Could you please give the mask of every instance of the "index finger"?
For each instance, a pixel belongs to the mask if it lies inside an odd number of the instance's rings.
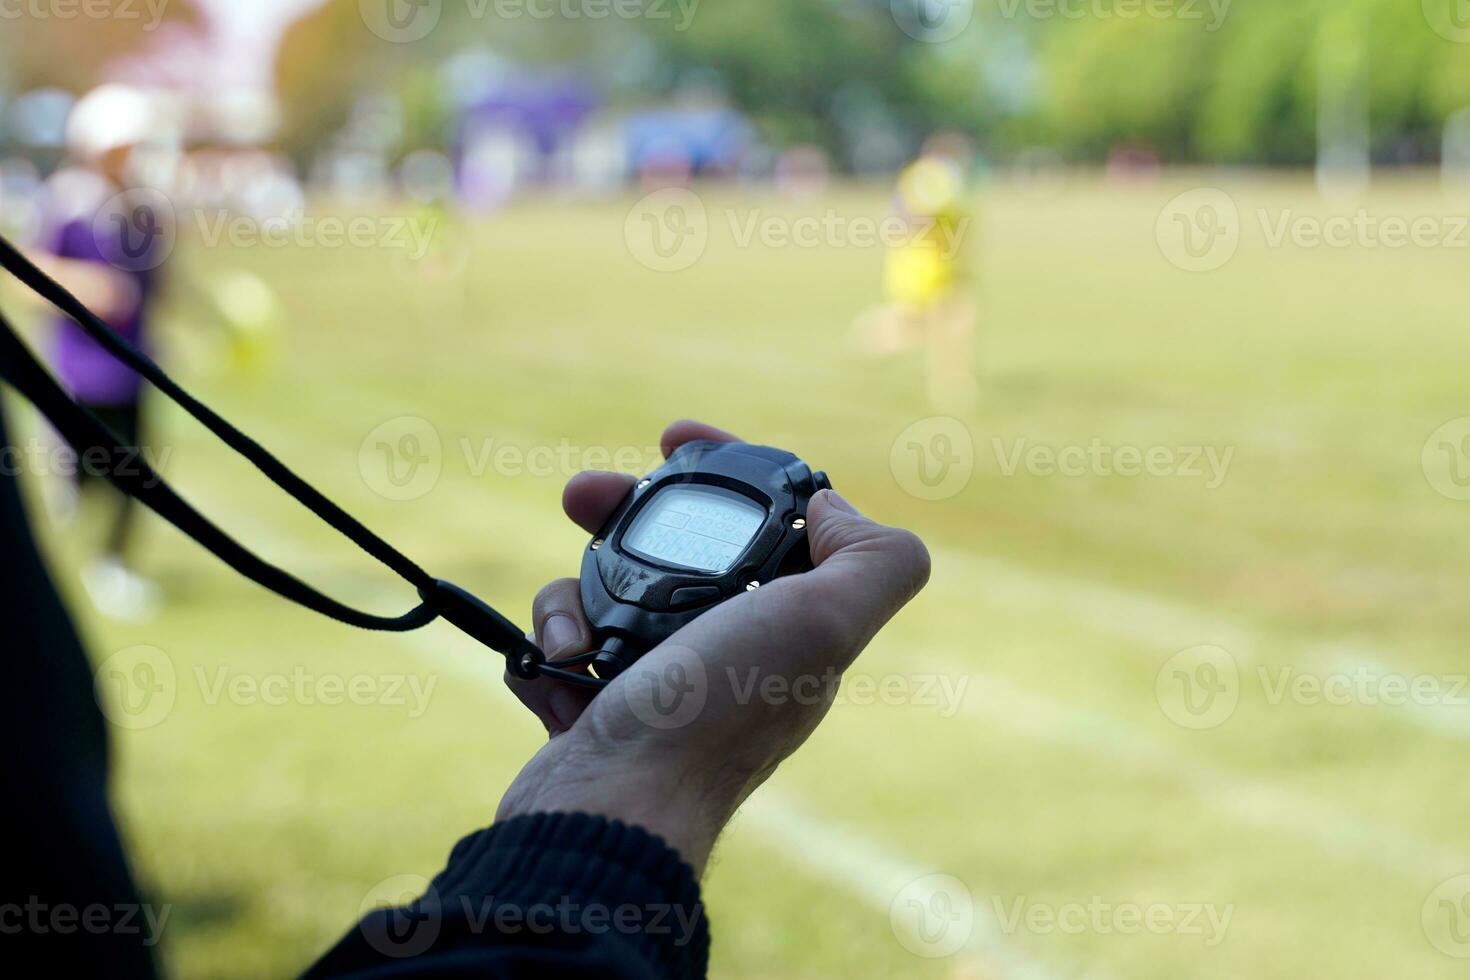
[[[636,478],[626,474],[598,471],[585,471],[572,477],[563,491],[563,509],[573,521],[591,535],[598,531],[636,483]],[[670,424],[661,436],[661,450],[666,458],[685,443],[698,440],[725,442],[740,441],[735,435],[704,423],[685,419]]]
[[[674,422],[667,427],[661,437],[661,449],[666,459],[683,444],[697,440],[708,440],[720,442],[741,442],[738,436],[713,426],[690,419],[683,419]]]

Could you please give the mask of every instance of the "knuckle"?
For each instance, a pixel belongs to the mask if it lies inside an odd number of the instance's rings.
[[[550,582],[537,593],[532,604],[532,617],[533,631],[536,635],[538,645],[544,637],[542,635],[548,621],[555,615],[566,615],[579,624],[584,620],[581,604],[580,583],[577,579],[563,578]]]
[[[570,578],[560,578],[550,582],[540,589],[533,600],[533,612],[537,618],[550,611],[566,608],[572,596],[579,596],[579,580]]]
[[[861,645],[867,632],[863,624],[869,618],[868,611],[855,604],[852,596],[843,590],[835,590],[814,579],[793,579],[793,613],[790,618],[791,640],[800,646],[809,649],[827,649],[844,650]]]
[[[927,547],[918,535],[906,529],[891,528],[892,540],[890,546],[894,556],[894,563],[902,580],[908,587],[909,595],[917,594],[929,580],[932,568],[932,561]]]

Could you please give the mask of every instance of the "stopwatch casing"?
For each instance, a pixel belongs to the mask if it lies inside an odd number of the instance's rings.
[[[776,578],[812,568],[806,532],[807,503],[817,491],[831,486],[826,476],[787,451],[751,444],[698,440],[680,446],[660,468],[640,479],[584,551],[580,589],[585,614],[594,634],[593,670],[600,678],[611,679],[673,633],[715,605]]]

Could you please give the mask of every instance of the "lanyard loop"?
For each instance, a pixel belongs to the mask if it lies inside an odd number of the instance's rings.
[[[401,632],[417,629],[441,616],[470,636],[506,656],[509,671],[526,680],[546,673],[557,677],[567,673],[545,665],[544,654],[508,619],[464,589],[434,577],[327,498],[260,445],[187,392],[141,351],[108,327],[69,292],[34,265],[0,235],[0,265],[78,324],[97,344],[155,386],[303,506],[418,589],[420,603],[400,616],[380,616],[347,606],[254,554],[211,522],[174,491],[151,466],[83,406],[70,397],[33,354],[0,313],[0,376],[30,400],[77,452],[106,457],[105,476],[120,491],[137,499],[241,574],[284,598],[336,620],[366,629]]]

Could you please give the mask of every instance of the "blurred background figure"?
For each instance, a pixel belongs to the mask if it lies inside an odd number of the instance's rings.
[[[109,83],[84,95],[73,107],[67,123],[68,165],[49,178],[46,189],[39,265],[135,346],[148,350],[150,326],[161,283],[160,269],[173,239],[172,216],[151,193],[133,190],[138,149],[168,143],[164,113],[155,99],[140,89]],[[57,314],[52,321],[53,366],[67,389],[130,447],[142,446],[144,428],[141,378],[99,346],[70,319]],[[117,619],[145,619],[153,613],[159,599],[158,588],[138,572],[131,560],[138,510],[135,500],[109,490],[113,510],[99,557],[84,568],[81,577],[98,611]],[[60,517],[75,509],[77,491],[88,483],[106,483],[81,456],[74,467],[75,485],[52,489]]]
[[[922,351],[926,363],[927,395],[933,409],[961,416],[974,407],[977,391],[975,358],[976,304],[965,269],[967,242],[975,230],[966,199],[971,152],[968,140],[960,134],[940,133],[926,142],[920,157],[901,171],[892,199],[892,215],[903,222],[905,233],[888,239],[883,274],[884,305],[860,315],[852,327],[854,345],[863,355],[883,358],[914,349]]]
[[[268,283],[258,275],[245,268],[224,269],[201,286],[207,291],[208,309],[213,312],[227,344],[226,364],[229,370],[247,380],[258,380],[272,367],[279,353],[281,321],[281,313],[278,298]]]

